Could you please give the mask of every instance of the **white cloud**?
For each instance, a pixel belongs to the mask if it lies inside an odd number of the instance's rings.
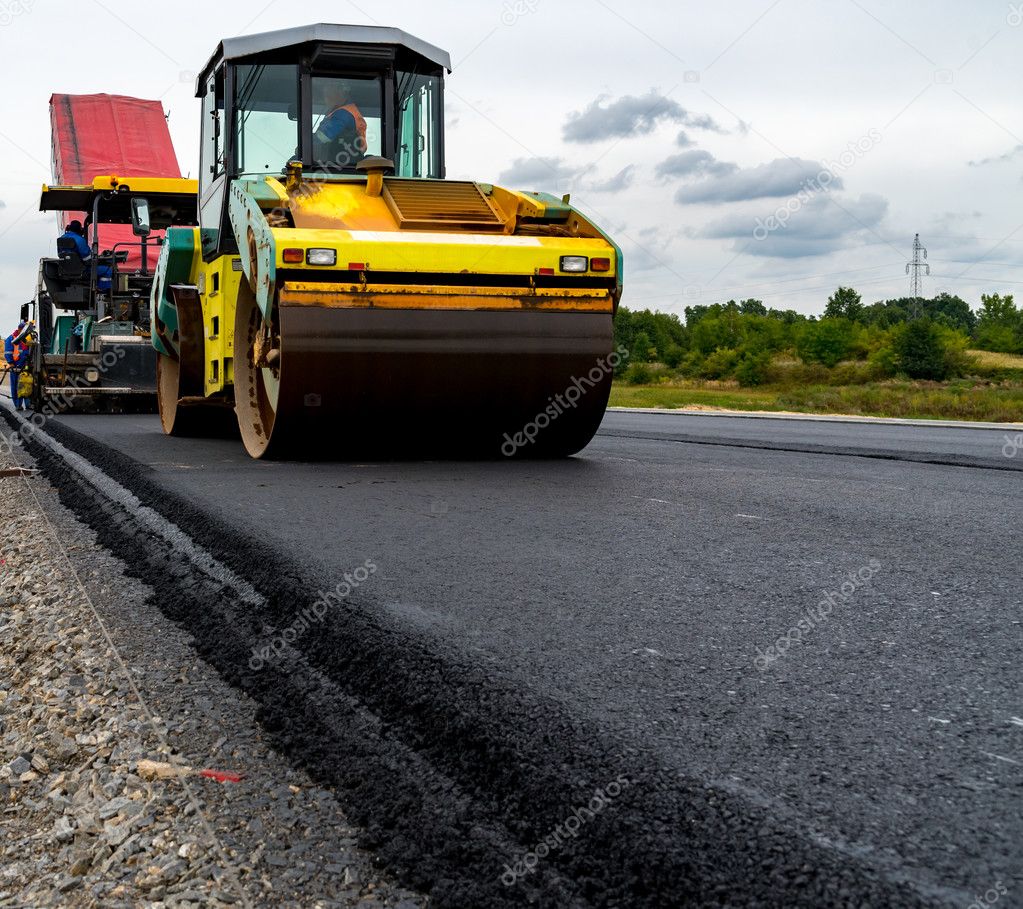
[[[1023,144],[1019,144],[1005,153],[999,156],[988,157],[977,161],[972,160],[968,162],[969,166],[974,167],[980,167],[995,163],[1004,163],[1010,161],[1023,154]]]
[[[603,193],[613,193],[625,191],[635,183],[636,165],[627,165],[615,175],[603,181],[597,180],[584,187],[585,190]]]
[[[692,149],[672,156],[657,165],[655,172],[657,177],[666,179],[695,176],[722,176],[730,174],[738,170],[738,165],[730,162],[719,161],[713,154],[708,151],[700,149]]]
[[[701,203],[715,204],[765,198],[794,196],[804,189],[805,184],[819,175],[824,169],[820,163],[798,158],[779,158],[761,165],[727,173],[679,189],[675,198],[680,204]],[[831,189],[841,189],[844,181],[834,174],[829,184]]]
[[[588,165],[583,166],[571,164],[560,157],[546,157],[520,158],[514,160],[510,167],[500,174],[499,183],[514,188],[535,190],[547,186],[551,186],[580,177],[592,168]]]
[[[611,102],[606,95],[593,100],[583,111],[572,112],[563,128],[563,137],[567,142],[582,143],[596,142],[611,138],[628,138],[650,134],[662,121],[681,124],[692,128],[720,132],[720,128],[711,116],[691,113],[676,101],[653,89],[644,96],[627,95]]]
[[[762,208],[733,213],[711,222],[697,232],[697,236],[709,239],[733,239],[733,249],[758,257],[799,258],[821,255],[854,245],[856,239],[877,239],[874,235],[888,213],[889,201],[880,195],[867,193],[857,199],[836,198],[828,194],[815,196],[792,213],[783,208],[773,211]],[[773,216],[778,222],[774,229],[764,230],[763,225],[770,224]],[[787,214],[779,220],[782,210]]]

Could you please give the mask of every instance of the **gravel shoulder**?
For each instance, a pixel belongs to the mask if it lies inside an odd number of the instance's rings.
[[[5,503],[5,534],[0,546],[0,713],[0,906],[225,906],[422,907],[427,900],[388,881],[374,865],[373,856],[356,846],[357,831],[346,819],[333,795],[290,767],[263,739],[253,702],[224,683],[208,665],[198,660],[188,635],[148,604],[150,588],[125,574],[123,564],[97,545],[93,532],[77,522],[57,501],[56,492],[39,476],[2,476],[17,466],[10,452],[0,452],[0,495]]]

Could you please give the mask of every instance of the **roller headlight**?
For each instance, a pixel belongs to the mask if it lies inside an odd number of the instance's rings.
[[[333,249],[319,248],[312,248],[307,251],[306,261],[308,265],[315,266],[335,266],[337,262],[337,251]]]
[[[562,256],[560,262],[561,271],[568,273],[585,273],[589,267],[589,262],[587,257],[577,256]]]

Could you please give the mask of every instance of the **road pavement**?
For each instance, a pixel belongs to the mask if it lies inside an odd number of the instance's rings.
[[[552,905],[964,905],[1002,882],[1007,906],[1023,900],[1023,706],[1020,495],[1023,454],[1001,430],[613,412],[584,453],[564,462],[460,463],[274,463],[249,460],[238,441],[164,438],[154,416],[62,416],[48,430],[130,488],[264,593],[287,591],[260,615],[263,638],[272,644],[300,610],[341,587],[346,603],[298,634],[293,647],[366,715],[376,750],[349,757],[373,765],[356,780],[335,768],[347,758],[321,746],[339,731],[324,720],[319,746],[280,717],[264,670],[247,674],[222,627],[163,601],[196,636],[200,653],[264,701],[283,748],[336,782],[359,814],[390,810],[391,825],[371,825],[372,845],[415,886],[433,886],[441,904],[512,904],[530,898]],[[601,789],[601,810],[578,812]],[[398,815],[426,832],[419,843]],[[562,828],[571,815],[580,819],[575,835]],[[139,571],[155,584],[160,575],[152,565]],[[446,817],[452,798],[462,814]]]

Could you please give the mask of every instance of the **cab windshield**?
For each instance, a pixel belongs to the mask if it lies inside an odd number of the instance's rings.
[[[282,173],[289,161],[299,157],[310,169],[355,174],[357,163],[367,156],[381,156],[393,159],[397,176],[435,178],[442,177],[441,118],[442,76],[397,70],[392,77],[379,76],[303,73],[299,66],[287,64],[258,64],[237,66],[233,131],[235,173],[251,176]],[[388,99],[388,88],[395,95]]]

